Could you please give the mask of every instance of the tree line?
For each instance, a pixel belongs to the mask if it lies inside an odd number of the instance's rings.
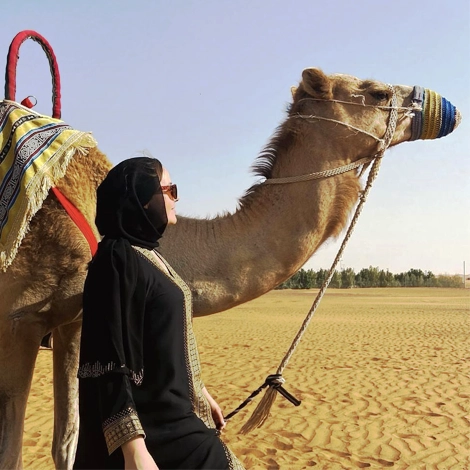
[[[330,283],[330,287],[337,288],[350,288],[395,287],[450,287],[454,288],[463,287],[463,280],[461,275],[435,275],[430,271],[423,271],[419,269],[410,269],[409,271],[397,274],[393,274],[389,271],[370,266],[369,268],[365,268],[357,273],[351,268],[347,268],[335,272]],[[328,275],[328,270],[322,269],[315,271],[311,269],[306,271],[302,268],[290,278],[278,286],[277,289],[301,289],[320,288]]]

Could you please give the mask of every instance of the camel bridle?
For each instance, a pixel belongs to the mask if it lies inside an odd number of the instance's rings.
[[[398,120],[398,111],[404,111],[406,116],[413,116],[415,111],[422,111],[420,105],[413,101],[409,107],[397,106],[397,97],[395,89],[392,85],[388,85],[391,95],[391,102],[390,106],[372,105],[350,101],[334,100],[328,100],[317,98],[305,98],[299,101],[316,101],[336,103],[355,106],[368,107],[379,109],[390,110],[390,115],[386,131],[383,137],[381,138],[365,130],[342,121],[313,114],[309,115],[299,114],[298,113],[291,116],[292,119],[316,120],[321,120],[335,123],[371,137],[378,142],[378,147],[377,152],[372,156],[362,158],[354,162],[331,169],[311,173],[297,176],[282,177],[276,178],[268,178],[262,184],[270,185],[294,183],[327,178],[345,173],[368,164],[374,160],[381,157],[390,144],[393,138]],[[365,98],[361,95],[351,95],[354,97],[360,97]]]
[[[346,246],[351,236],[373,183],[378,173],[382,157],[385,151],[389,146],[394,136],[398,119],[398,110],[404,110],[409,114],[414,111],[420,111],[419,107],[414,103],[409,107],[397,107],[397,98],[395,89],[392,85],[388,85],[391,95],[391,106],[377,106],[337,100],[317,100],[385,109],[389,109],[390,111],[386,132],[382,138],[344,122],[316,115],[293,115],[292,118],[324,120],[343,125],[374,138],[378,143],[378,152],[372,156],[364,158],[352,163],[333,169],[300,176],[267,179],[263,184],[284,184],[325,178],[341,174],[372,162],[366,185],[360,196],[360,200],[342,243],[325,280],[290,347],[281,362],[275,374],[269,375],[261,386],[257,389],[236,409],[223,419],[227,420],[231,418],[252,401],[263,389],[267,387],[266,393],[255,409],[252,415],[239,432],[245,434],[258,427],[262,426],[268,417],[270,409],[278,392],[296,406],[300,405],[301,401],[297,399],[281,386],[286,382],[282,374],[303,336],[329,285]]]

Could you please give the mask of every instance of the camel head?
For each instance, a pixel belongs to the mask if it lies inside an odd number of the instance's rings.
[[[392,86],[375,80],[361,80],[353,76],[338,74],[328,76],[315,67],[303,70],[300,86],[292,88],[293,102],[289,109],[289,117],[304,120],[303,126],[321,124],[325,137],[325,144],[343,139],[357,152],[349,151],[347,158],[352,160],[373,155],[382,149],[387,130],[390,126],[392,113],[396,112],[396,126],[386,146],[393,146],[406,141],[420,139],[433,139],[442,137],[453,131],[460,123],[460,113],[451,103],[433,91],[419,87],[396,85]]]

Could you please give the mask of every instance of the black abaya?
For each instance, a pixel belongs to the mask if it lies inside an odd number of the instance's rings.
[[[155,260],[156,253],[140,247],[133,247],[119,239],[126,247],[113,253],[111,261],[121,280],[126,278],[126,266],[133,271],[126,294],[130,299],[116,298],[113,287],[102,289],[108,280],[101,278],[109,268],[98,263],[110,263],[109,256],[94,260],[86,283],[84,302],[84,322],[89,333],[93,322],[87,316],[105,313],[114,305],[128,302],[128,308],[120,306],[122,336],[114,357],[106,357],[106,364],[81,362],[79,371],[80,383],[79,395],[80,425],[78,448],[74,469],[98,469],[125,468],[120,446],[133,437],[144,434],[147,448],[160,469],[242,469],[241,465],[219,438],[210,413],[210,407],[202,393],[198,356],[191,325],[191,302],[189,289],[169,266],[169,273],[164,272]],[[124,362],[134,345],[142,345],[134,357],[134,363],[141,357],[143,370],[136,370]],[[94,337],[82,337],[82,342],[104,340],[97,349],[101,354],[109,338],[100,338],[91,332]],[[97,322],[105,337],[110,335],[104,323]],[[122,362],[116,365],[113,360]],[[124,356],[120,357],[119,348]]]

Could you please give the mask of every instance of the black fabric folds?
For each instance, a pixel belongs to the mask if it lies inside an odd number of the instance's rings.
[[[139,281],[137,255],[127,239],[110,239],[105,237],[99,244],[99,248],[89,267],[89,271],[85,283],[83,301],[83,319],[80,352],[79,378],[95,378],[108,373],[118,373],[128,375],[133,382],[139,385],[143,378],[143,357],[142,342],[144,322],[146,290],[145,283]]]
[[[143,362],[142,343],[146,292],[144,283],[138,281],[139,273],[136,253],[132,245],[153,249],[158,246],[158,239],[162,236],[167,224],[167,219],[164,198],[161,190],[159,176],[163,172],[159,160],[146,157],[128,159],[112,168],[97,190],[97,210],[96,223],[100,233],[104,236],[90,265],[84,288],[83,301],[83,319],[79,371],[79,378],[98,377],[110,372],[126,374],[137,385],[141,383],[143,375]]]

